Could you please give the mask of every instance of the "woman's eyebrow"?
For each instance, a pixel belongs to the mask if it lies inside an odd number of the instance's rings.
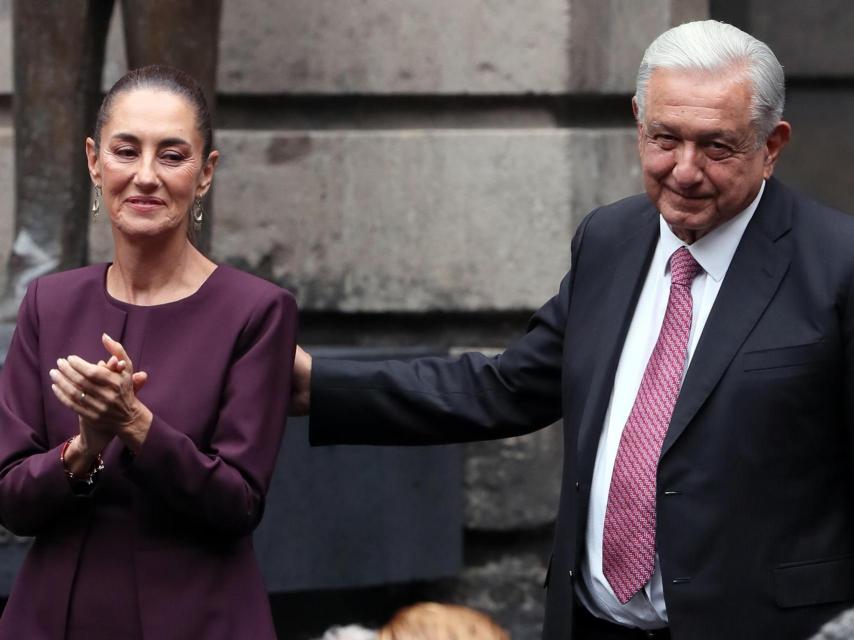
[[[159,141],[158,146],[175,146],[184,145],[189,146],[190,142],[180,137],[170,137]],[[119,132],[110,137],[112,139],[116,139],[129,142],[136,143],[140,142],[139,138],[132,133]]]

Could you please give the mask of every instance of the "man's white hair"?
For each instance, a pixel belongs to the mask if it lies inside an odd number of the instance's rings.
[[[707,71],[712,72],[741,67],[752,86],[752,119],[757,135],[757,143],[762,145],[782,118],[785,99],[785,81],[782,67],[774,54],[766,44],[732,25],[712,20],[685,23],[670,29],[656,38],[646,50],[638,71],[635,97],[637,102],[639,122],[644,122],[645,106],[649,81],[652,73],[657,68]]]

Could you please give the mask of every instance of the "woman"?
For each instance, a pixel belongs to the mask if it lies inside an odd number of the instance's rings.
[[[0,523],[17,534],[36,536],[0,622],[0,639],[275,638],[267,596],[251,547],[251,533],[258,523],[284,428],[295,338],[296,308],[292,296],[272,284],[209,260],[190,243],[191,219],[202,221],[201,200],[210,187],[219,154],[211,149],[211,123],[202,93],[190,76],[156,65],[127,73],[109,92],[101,106],[93,138],[85,140],[89,171],[98,198],[92,209],[109,215],[115,246],[114,262],[46,276],[32,283],[21,306],[16,332],[0,380]]]

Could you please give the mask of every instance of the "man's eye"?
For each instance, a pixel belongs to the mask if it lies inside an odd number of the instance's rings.
[[[668,135],[657,135],[652,139],[658,146],[664,149],[670,150],[675,148],[677,144],[677,140],[675,137]]]
[[[705,145],[707,155],[714,159],[723,159],[732,155],[732,149],[727,145],[716,142],[710,142]]]

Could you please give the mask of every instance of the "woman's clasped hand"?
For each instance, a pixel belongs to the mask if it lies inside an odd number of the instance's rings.
[[[120,343],[103,333],[102,342],[109,355],[108,360],[91,363],[76,355],[58,359],[56,368],[50,370],[51,388],[59,401],[79,416],[80,433],[70,445],[65,458],[66,465],[72,473],[82,470],[80,461],[88,461],[90,466],[96,454],[103,450],[114,437],[118,437],[129,450],[135,452],[141,447],[152,421],[151,411],[136,396],[147,380],[146,372],[135,372],[131,360]]]

